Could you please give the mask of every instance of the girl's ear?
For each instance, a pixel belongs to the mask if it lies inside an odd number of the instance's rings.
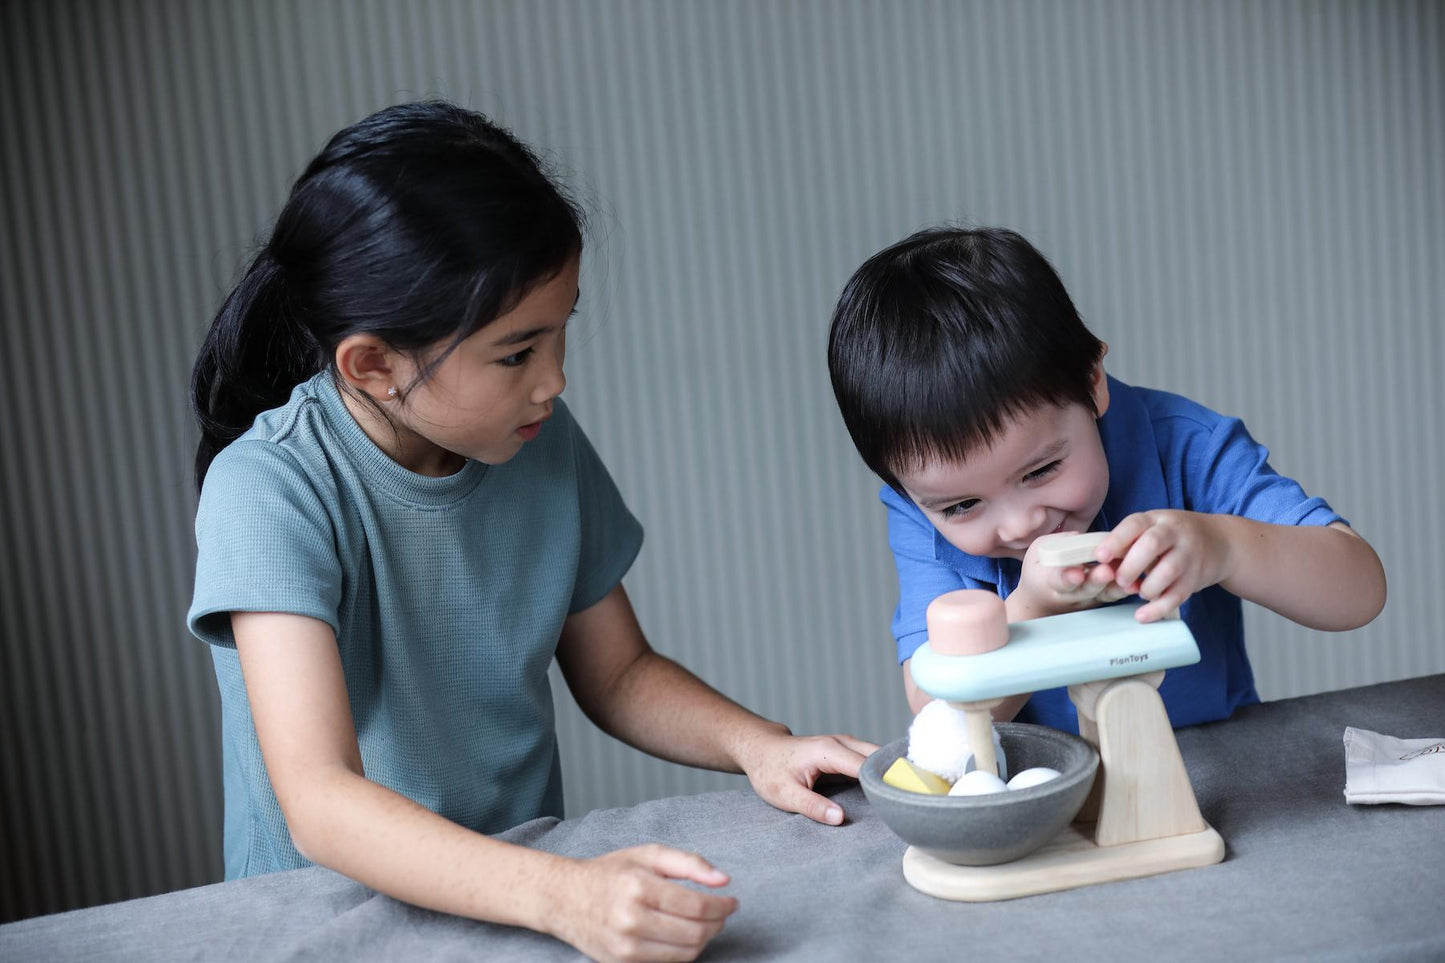
[[[365,393],[378,403],[394,399],[399,388],[395,352],[383,341],[374,335],[354,334],[343,339],[336,348],[335,357],[336,368],[342,379],[354,388]]]
[[[1102,417],[1109,407],[1109,390],[1103,360],[1108,350],[1108,345],[1103,342],[1099,357],[1091,374],[1091,391],[1097,417]]]

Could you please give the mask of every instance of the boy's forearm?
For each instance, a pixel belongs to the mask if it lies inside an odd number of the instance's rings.
[[[593,720],[604,731],[645,752],[680,764],[726,772],[743,773],[749,745],[760,739],[792,734],[785,725],[763,718],[722,695],[678,663],[649,649],[622,673],[592,713]]]
[[[1026,621],[1058,614],[1072,609],[1050,609],[1039,605],[1024,592],[1016,589],[1004,600],[1007,619],[1009,623]]]
[[[460,826],[402,796],[341,766],[321,773],[308,774],[306,787],[287,801],[286,817],[294,842],[307,858],[399,900],[441,912],[548,932],[559,911],[559,897],[566,874],[566,858],[499,841]]]
[[[1269,524],[1234,516],[1209,516],[1229,545],[1228,573],[1220,584],[1235,595],[1264,606],[1309,628],[1336,631],[1355,628],[1370,622],[1383,608],[1386,592],[1385,573],[1378,557],[1366,541],[1343,525],[1319,526],[1290,526]]]

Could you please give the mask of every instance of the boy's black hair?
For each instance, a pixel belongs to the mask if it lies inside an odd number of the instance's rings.
[[[1019,234],[1005,229],[940,227],[920,231],[870,257],[849,279],[834,310],[828,348],[829,368],[835,395],[848,431],[865,463],[887,484],[904,494],[894,472],[918,467],[931,458],[960,461],[981,447],[987,447],[1011,418],[1044,404],[1080,403],[1095,412],[1091,376],[1105,346],[1083,324],[1059,277],[1047,260]]]

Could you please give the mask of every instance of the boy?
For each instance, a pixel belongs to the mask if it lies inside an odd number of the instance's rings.
[[[985,588],[1004,597],[1010,621],[1025,620],[1141,596],[1141,622],[1179,610],[1200,646],[1201,662],[1168,672],[1159,690],[1174,727],[1227,718],[1237,706],[1259,702],[1244,644],[1240,598],[1250,599],[1312,629],[1343,630],[1369,623],[1384,607],[1386,578],[1376,553],[1320,498],[1309,498],[1295,481],[1276,474],[1242,424],[1174,394],[1128,386],[1103,371],[1107,347],[1084,327],[1062,283],[1045,258],[1018,234],[1006,230],[941,228],[921,231],[871,257],[849,280],[833,312],[828,364],[841,414],[862,458],[881,479],[901,596],[892,624],[909,704],[915,712],[930,700],[912,682],[908,659],[926,638],[925,609],[934,597],[959,588]],[[1013,697],[993,711],[997,720],[1019,719],[1077,732],[1077,720],[1064,688]],[[1083,531],[1109,531],[1096,553],[1097,566],[1056,569],[1037,564],[1038,540]]]

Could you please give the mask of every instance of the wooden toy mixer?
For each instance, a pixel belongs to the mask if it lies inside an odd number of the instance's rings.
[[[940,898],[970,901],[1005,899],[1213,864],[1224,858],[1223,838],[1203,820],[1158,690],[1165,670],[1198,662],[1199,650],[1187,626],[1178,617],[1141,625],[1133,618],[1138,605],[1118,605],[1009,624],[1001,600],[991,592],[967,590],[942,595],[928,609],[930,639],[914,653],[910,667],[915,682],[926,694],[949,701],[966,712],[970,739],[979,769],[995,767],[990,709],[1009,696],[1065,685],[1078,712],[1080,735],[1098,750],[1101,763],[1091,792],[1073,825],[1035,851],[1013,862],[984,866],[954,865],[912,846],[904,853],[904,877],[917,889]]]

